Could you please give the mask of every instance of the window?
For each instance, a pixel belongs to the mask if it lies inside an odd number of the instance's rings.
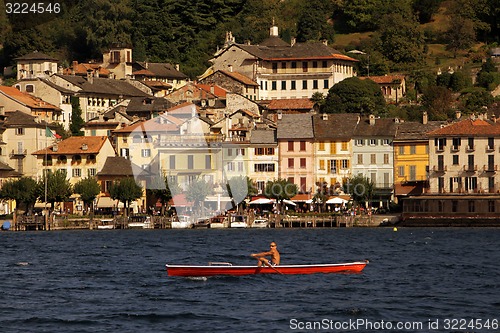
[[[292,141],[288,141],[288,151],[294,151],[294,142]]]
[[[227,156],[232,156],[232,150],[230,147],[227,151]]]
[[[228,162],[227,165],[227,171],[234,171],[234,162]]]
[[[243,148],[238,148],[240,149],[236,149],[236,155],[239,156],[245,156],[245,149]]]
[[[296,90],[296,82],[297,81],[293,80],[291,82],[291,90]]]
[[[303,193],[304,192],[307,190],[307,182],[306,177],[300,177],[300,189]]]
[[[244,170],[244,163],[240,161],[238,162],[237,163],[237,171],[239,172],[243,172]]]
[[[347,159],[342,159],[341,162],[341,169],[348,169],[349,167],[349,160]]]
[[[266,155],[274,155],[274,148],[270,147],[271,148],[266,148]]]
[[[175,155],[171,155],[170,157],[169,155],[169,168],[171,169],[175,169],[176,167],[176,157]]]
[[[317,148],[321,151],[325,151],[325,143],[324,141],[320,141],[319,144],[319,148]]]
[[[26,92],[31,93],[35,92],[34,91],[34,86],[30,84],[26,85]]]
[[[304,62],[306,61],[302,62],[302,71],[304,72],[308,72],[308,62]]]
[[[120,151],[120,156],[124,157],[128,157],[129,155],[129,149],[127,148],[121,148]]]
[[[300,158],[300,168],[305,169],[306,167],[306,158]]]
[[[347,141],[343,141],[341,144],[341,150],[343,151],[347,151],[348,149],[348,143]]]
[[[264,148],[255,148],[255,155],[264,155]]]
[[[357,157],[357,163],[360,165],[364,164],[363,163],[363,154],[358,154]]]
[[[435,138],[435,142],[436,150],[439,151],[443,151],[445,146],[446,146],[446,138]]]
[[[211,159],[211,155],[205,155],[205,169],[211,169],[212,167]]]
[[[410,146],[410,153],[411,155],[415,155],[416,153],[416,147],[417,146],[414,145]]]
[[[319,169],[321,170],[325,170],[325,162],[324,160],[320,160],[319,163]]]
[[[286,81],[281,81],[281,90],[286,90],[287,89],[286,86]]]
[[[495,212],[495,201],[493,200],[488,200],[488,212],[493,213]]]
[[[318,80],[313,80],[313,89],[318,89]]]
[[[277,73],[278,65],[278,63],[274,63],[273,61],[272,66],[272,71],[273,73]]]
[[[88,174],[91,178],[92,177],[96,176],[97,171],[95,170],[98,170],[94,168],[90,168],[89,170],[88,168]]]
[[[474,138],[468,138],[468,142],[467,149],[470,150],[474,150]]]
[[[384,164],[389,164],[389,154],[384,154]]]
[[[300,151],[305,151],[306,149],[306,142],[304,141],[300,141]]]
[[[398,170],[399,177],[404,177],[405,175],[405,168],[404,166],[400,166],[399,165]]]
[[[294,158],[288,158],[288,168],[293,169],[294,167]]]
[[[25,129],[23,128],[16,128],[16,135],[24,135],[25,133]]]
[[[81,169],[77,168],[73,169],[72,170],[72,176],[75,177],[81,177]]]
[[[461,138],[452,138],[452,150],[459,150],[461,143]]]
[[[188,155],[187,157],[188,169],[193,169],[194,167],[194,156],[192,155]]]
[[[405,153],[405,146],[399,146],[399,155],[404,155]]]
[[[388,139],[383,139],[382,142],[382,144],[386,146],[386,145],[390,145],[390,140]]]
[[[318,62],[317,61],[313,61],[312,63],[312,67],[315,68],[319,67],[318,66]]]
[[[370,163],[372,164],[376,164],[376,154],[371,154],[370,157]]]
[[[335,174],[337,173],[337,167],[336,160],[329,160],[328,163],[328,168],[330,172],[330,173]]]
[[[487,149],[490,150],[494,150],[494,139],[493,137],[489,137],[488,140],[488,144]]]
[[[459,165],[459,155],[453,155],[452,158],[453,165]]]
[[[364,140],[362,139],[356,139],[356,146],[363,146],[364,144]]]
[[[141,152],[141,156],[144,157],[151,157],[151,149],[142,149]]]
[[[292,63],[291,61],[291,67],[292,69],[296,69],[297,68],[297,64],[294,60]]]
[[[323,68],[327,68],[328,66],[328,65],[327,61],[322,61],[322,66]]]
[[[271,90],[277,90],[277,83],[276,81],[272,81],[271,84]]]
[[[475,201],[471,200],[469,200],[468,203],[468,212],[472,213],[475,212]]]
[[[323,82],[323,87],[324,89],[328,89],[329,87],[329,82],[326,78]]]
[[[275,164],[269,163],[264,163],[260,164],[254,164],[254,171],[257,172],[274,172],[275,170]]]
[[[281,68],[284,69],[286,69],[287,68],[286,63],[287,62],[282,62],[281,64]]]
[[[414,165],[410,165],[409,169],[410,175],[409,174],[410,179],[408,180],[412,181],[415,181],[416,179],[416,166]]]
[[[375,146],[377,144],[377,140],[375,139],[371,139],[370,138],[369,143],[371,146]]]
[[[307,80],[303,80],[302,83],[302,88],[303,90],[307,90],[308,89],[307,86]]]

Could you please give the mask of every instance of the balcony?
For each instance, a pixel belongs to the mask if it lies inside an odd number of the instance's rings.
[[[26,157],[27,153],[27,152],[26,148],[25,150],[19,149],[15,150],[13,149],[10,154],[10,157],[13,158],[22,158]]]
[[[468,172],[476,172],[477,170],[477,165],[464,165],[463,167],[463,171]]]
[[[495,149],[494,145],[487,145],[485,149],[485,151],[489,153],[489,152],[493,152]]]
[[[435,148],[435,152],[438,153],[440,153],[444,152],[444,147],[442,146],[436,146]]]
[[[453,152],[458,152],[460,150],[460,146],[456,145],[452,145],[450,148],[450,151]]]
[[[446,172],[447,170],[447,166],[443,165],[434,165],[432,169],[435,172]]]
[[[467,145],[466,148],[466,152],[471,152],[475,151],[475,146],[473,145]]]
[[[494,172],[496,172],[498,168],[498,166],[496,165],[484,165],[483,167],[483,171],[487,173]]]

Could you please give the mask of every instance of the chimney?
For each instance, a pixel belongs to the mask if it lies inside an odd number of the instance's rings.
[[[497,121],[496,115],[494,114],[492,114],[491,119],[493,123],[496,123]]]
[[[84,143],[83,145],[82,143],[81,150],[86,151],[88,150],[88,145]]]
[[[76,67],[78,66],[78,61],[73,61],[72,63],[71,74],[74,75],[75,75],[76,71]]]
[[[457,110],[455,112],[455,117],[456,119],[460,119],[461,117],[461,111]]]
[[[426,111],[424,111],[423,114],[422,120],[422,124],[426,125],[428,122],[428,115]]]
[[[372,114],[370,114],[369,117],[369,123],[372,127],[375,123],[375,116]]]
[[[211,85],[210,88],[210,92],[211,94],[215,94],[215,89],[214,85]]]
[[[328,41],[329,40],[325,39],[321,42],[326,46],[328,46]]]
[[[228,65],[229,71],[229,72],[233,72],[233,66],[232,65]]]
[[[273,21],[273,26],[271,26],[270,31],[270,36],[273,37],[277,37],[279,36],[279,32],[278,27],[274,25],[274,23]]]
[[[322,115],[322,120],[326,121],[327,119],[328,121],[328,114],[324,113]]]
[[[291,47],[293,47],[296,43],[296,38],[292,38],[291,41]]]
[[[179,64],[175,64],[175,69],[178,71],[180,71],[180,65]]]

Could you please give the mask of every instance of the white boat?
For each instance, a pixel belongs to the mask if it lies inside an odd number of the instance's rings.
[[[228,216],[216,216],[216,217],[212,217],[210,220],[210,227],[211,229],[218,228],[228,228],[229,226]]]
[[[179,215],[173,222],[172,220],[171,228],[176,229],[181,229],[192,228],[191,216],[185,215]]]
[[[153,229],[153,225],[151,221],[151,217],[149,216],[133,216],[129,218],[128,228],[131,229]]]
[[[267,228],[268,226],[268,220],[264,219],[255,219],[252,224],[251,227],[254,228]]]
[[[101,219],[99,224],[97,224],[97,229],[100,230],[108,230],[113,229],[115,228],[114,224],[114,220],[112,219]]]
[[[231,217],[230,228],[246,228],[248,227],[247,223],[247,219],[246,216],[242,215],[234,215],[232,216]]]

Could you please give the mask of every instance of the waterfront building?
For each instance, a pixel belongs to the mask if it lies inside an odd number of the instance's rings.
[[[352,138],[354,135],[354,131],[361,117],[357,114],[314,114],[312,118],[314,130],[314,183],[320,188],[328,187],[331,193],[336,189],[341,188],[344,183],[352,176]]]
[[[314,189],[314,132],[313,128],[312,115],[308,114],[283,114],[278,118],[277,125],[277,134],[279,158],[279,167],[278,172],[279,178],[286,179],[290,182],[296,184],[302,193],[311,193]]]
[[[360,175],[367,178],[373,183],[374,187],[372,201],[374,206],[379,206],[388,207],[389,203],[394,199],[393,195],[394,179],[394,157],[393,142],[397,127],[399,124],[399,119],[384,119],[378,118],[373,115],[367,117],[363,117],[354,130],[352,152],[353,156],[352,163],[352,172],[353,176]]]
[[[394,189],[395,201],[398,202],[400,198],[412,195],[418,195],[423,193],[429,188],[429,141],[427,133],[437,129],[446,124],[444,121],[428,121],[427,113],[424,112],[422,122],[399,122],[394,140]]]
[[[431,193],[495,193],[500,191],[500,177],[498,173],[498,166],[500,162],[500,123],[481,117],[479,118],[469,118],[435,130],[429,133],[429,160],[430,176],[429,180]]]
[[[14,59],[17,61],[17,80],[26,79],[41,78],[54,73],[57,73],[58,69],[57,63],[58,61],[57,59],[41,52],[35,51]]]
[[[311,98],[314,93],[323,93],[325,96],[333,85],[347,78],[355,76],[354,65],[357,60],[343,54],[327,45],[327,42],[316,42],[296,43],[294,38],[290,44],[279,38],[278,26],[271,26],[270,31],[270,36],[258,45],[252,45],[248,43],[240,44],[235,42],[231,32],[227,32],[225,46],[217,52],[211,60],[212,65],[200,79],[214,72],[223,71],[236,72],[249,78],[259,85],[258,99],[263,100],[297,98]]]
[[[269,126],[264,124],[260,124],[259,127],[251,131],[250,136],[250,143],[249,156],[250,166],[248,172],[248,176],[255,184],[258,194],[263,194],[267,182],[278,178],[279,156],[276,129],[274,126]]]

